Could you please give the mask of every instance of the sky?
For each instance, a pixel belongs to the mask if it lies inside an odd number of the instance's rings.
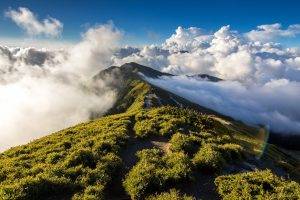
[[[74,42],[79,40],[82,33],[88,28],[97,24],[102,24],[111,21],[120,29],[124,31],[127,44],[135,45],[152,44],[156,44],[160,43],[170,36],[178,26],[189,27],[193,26],[203,28],[209,32],[214,32],[224,25],[230,24],[233,29],[242,32],[249,31],[262,24],[266,24],[281,23],[284,28],[291,24],[296,24],[300,22],[299,9],[300,1],[282,0],[265,1],[257,0],[246,1],[232,0],[211,0],[207,1],[179,0],[165,1],[153,0],[149,1],[131,0],[124,0],[120,1],[112,0],[106,0],[96,1],[92,0],[84,1],[73,1],[69,0],[65,1],[58,0],[46,1],[18,1],[2,0],[0,3],[0,11],[4,13],[9,9],[16,9],[19,7],[25,7],[31,10],[40,20],[50,16],[63,22],[63,30],[60,37],[55,39],[61,41]],[[3,13],[0,19],[0,38],[11,38],[18,39],[26,37],[26,34],[21,30],[6,16]],[[286,38],[280,42],[285,45],[300,45],[300,40],[297,36],[290,38]]]

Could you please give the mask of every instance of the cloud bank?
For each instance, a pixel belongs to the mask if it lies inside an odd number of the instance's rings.
[[[300,127],[300,109],[298,103],[300,100],[300,82],[291,82],[285,79],[273,80],[263,85],[256,85],[246,86],[237,81],[221,81],[219,82],[201,81],[185,76],[178,76],[176,77],[161,77],[161,79],[147,79],[150,83],[172,92],[202,106],[209,108],[223,114],[253,125],[264,125],[268,127],[272,130],[281,133],[299,133]]]
[[[257,30],[253,30],[245,34],[247,38],[253,41],[263,41],[267,42],[282,37],[294,37],[298,34],[300,33],[300,25],[298,24],[291,25],[286,29],[282,29],[282,25],[278,23],[274,23],[276,24],[269,24],[257,26]]]
[[[103,113],[111,107],[115,101],[116,93],[114,89],[107,86],[107,81],[114,81],[112,76],[104,80],[91,81],[91,78],[95,73],[111,64],[110,59],[114,52],[121,34],[112,24],[106,24],[89,29],[83,36],[81,41],[73,47],[68,50],[58,51],[30,48],[11,48],[0,45],[0,108],[1,112],[0,117],[0,136],[1,140],[0,151],[12,146],[25,143],[33,139],[75,124],[88,120],[92,112]]]
[[[35,16],[28,8],[22,7],[20,7],[16,10],[11,9],[6,12],[5,15],[18,25],[20,27],[25,30],[27,34],[35,36],[38,35],[44,35],[48,37],[58,37],[61,33],[63,28],[63,24],[57,19],[50,17],[47,18],[41,21],[38,20],[37,16]]]

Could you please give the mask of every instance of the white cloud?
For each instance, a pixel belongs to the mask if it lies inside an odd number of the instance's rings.
[[[61,33],[63,28],[63,24],[58,20],[54,18],[50,17],[47,18],[41,21],[39,21],[35,15],[27,8],[23,7],[20,7],[16,10],[11,9],[6,12],[5,15],[10,18],[20,27],[25,30],[27,34],[35,36],[36,35],[44,35],[48,37],[58,37]]]
[[[92,75],[98,71],[112,64],[111,57],[117,50],[119,46],[119,42],[123,34],[117,29],[116,29],[112,23],[102,25],[91,28],[85,33],[83,35],[82,40],[71,49],[69,53],[70,57],[68,60],[67,64],[70,65],[69,69],[85,75]]]
[[[33,47],[39,49],[41,49],[46,48],[44,49],[58,50],[67,49],[75,45],[76,43],[72,41],[68,41],[62,40],[55,38],[29,38],[25,37],[17,38],[4,37],[0,37],[0,43],[2,46],[17,47],[24,47],[22,48]]]
[[[111,65],[110,60],[114,53],[114,49],[120,38],[120,32],[110,24],[106,24],[89,29],[83,36],[82,41],[72,48],[65,50],[55,51],[43,49],[27,48],[11,48],[0,45],[0,136],[1,140],[0,151],[14,145],[25,143],[32,139],[40,137],[54,131],[88,120],[92,112],[103,113],[109,109],[114,103],[116,96],[116,91],[108,85],[111,81],[116,81],[113,77],[109,77],[105,80],[92,81],[91,77],[98,71]]]
[[[247,38],[253,41],[261,41],[265,42],[267,41],[271,41],[277,38],[282,37],[293,37],[300,33],[300,24],[294,24],[287,27],[287,29],[282,29],[282,25],[278,23],[274,23],[276,24],[268,24],[257,26],[257,28],[256,30],[252,30],[249,32],[245,34]]]
[[[161,48],[154,45],[149,45],[151,46],[145,46],[139,50],[135,48],[135,50],[132,54],[126,55],[129,52],[133,51],[131,50],[133,49],[127,48],[127,50],[123,48],[123,54],[128,56],[123,57],[125,56],[120,56],[119,53],[111,58],[114,63],[114,65],[121,65],[125,63],[132,62],[136,62],[143,65],[150,66],[158,70],[161,70],[161,68],[168,65],[168,62],[167,57],[170,53],[166,50],[161,49]],[[127,52],[126,54],[125,51]]]
[[[162,45],[164,49],[168,49],[172,53],[176,52],[185,51],[190,51],[196,48],[198,48],[205,47],[207,42],[210,38],[212,36],[204,34],[202,30],[199,28],[195,27],[191,27],[187,29],[182,28],[184,27],[179,26],[175,31],[175,33],[171,37],[167,39],[163,45]]]

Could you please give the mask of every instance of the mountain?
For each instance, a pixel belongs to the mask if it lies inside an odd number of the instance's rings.
[[[205,80],[211,81],[214,82],[218,82],[223,80],[217,77],[211,76],[207,74],[197,74],[195,75],[187,75],[188,77],[196,79]]]
[[[106,114],[113,114],[117,113],[124,112],[131,106],[139,95],[144,99],[144,105],[141,106],[145,108],[151,107],[166,106],[168,105],[179,107],[187,107],[195,109],[201,112],[213,114],[218,114],[218,113],[198,105],[187,100],[177,95],[172,93],[150,84],[143,78],[144,76],[152,78],[157,78],[163,76],[175,76],[167,73],[160,72],[149,67],[143,66],[136,63],[127,63],[119,67],[113,66],[106,69],[100,72],[92,78],[96,80],[99,79],[106,80],[111,88],[118,88],[118,97],[116,102],[112,109],[110,109]],[[115,81],[107,81],[107,77],[111,78]],[[95,116],[91,117],[95,119]]]
[[[114,106],[102,117],[95,113],[91,114],[91,121],[79,124],[33,141],[25,145],[12,148],[0,154],[0,199],[18,199],[22,200],[37,199],[82,199],[87,200],[98,199],[228,199],[300,199],[299,170],[299,152],[289,151],[267,143],[268,133],[262,129],[251,127],[193,103],[174,94],[152,85],[145,81],[144,76],[155,78],[162,76],[174,76],[134,63],[128,63],[119,67],[114,66],[100,72],[92,78],[96,81],[99,79],[107,81],[109,87],[116,89],[118,96]]]

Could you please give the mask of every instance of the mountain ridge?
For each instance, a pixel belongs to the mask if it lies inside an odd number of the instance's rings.
[[[144,76],[155,79],[163,76],[170,77],[175,77],[177,76],[172,74],[161,72],[150,67],[145,66],[137,63],[132,62],[130,63],[125,63],[119,67],[115,66],[112,66],[100,72],[94,76],[94,79],[106,79],[106,77],[118,77],[118,79],[126,80],[131,79],[137,79],[150,85],[151,91],[149,91],[149,96],[156,97],[163,100],[160,101],[160,105],[156,101],[152,104],[156,106],[168,105],[176,106],[180,106],[184,105],[190,108],[198,110],[200,112],[207,114],[213,114],[229,120],[234,121],[242,122],[229,116],[221,114],[213,110],[192,102],[176,94],[153,85],[145,80]],[[270,133],[269,141],[274,144],[281,146],[281,147],[293,150],[299,150],[298,144],[300,140],[300,136],[297,134],[290,134],[287,136],[283,133],[279,133],[272,131]],[[120,102],[119,100],[123,98],[122,94],[124,93],[123,90],[127,91],[129,87],[121,88],[129,83],[125,81],[121,81],[121,83],[116,84],[114,83],[110,85],[113,88],[118,88],[118,99],[114,107],[105,114],[119,113],[115,108]],[[201,81],[205,81],[218,82],[224,80],[217,77],[206,74],[197,74],[193,75],[186,75],[187,77],[195,79]],[[291,138],[291,140],[287,140],[286,138]],[[261,125],[257,125],[258,128]]]
[[[287,199],[300,199],[299,172],[299,161],[289,152],[266,142],[267,134],[264,130],[249,126],[218,114],[154,86],[146,82],[139,74],[141,70],[155,77],[159,76],[162,72],[157,72],[128,63],[123,67],[112,67],[95,76],[94,79],[106,79],[111,76],[115,76],[121,80],[114,81],[112,77],[111,87],[117,87],[119,95],[113,108],[101,117],[96,114],[92,116],[93,120],[70,127],[33,141],[28,144],[12,148],[0,154],[0,198],[16,200],[43,199],[79,200],[102,199],[236,199],[252,199],[257,197],[277,199],[283,197]],[[246,188],[241,188],[242,183]]]
[[[153,78],[157,78],[163,76],[167,76],[171,77],[175,76],[175,75],[158,71],[149,67],[145,66],[133,62],[129,63],[125,63],[119,67],[116,66],[112,66],[100,72],[93,77],[94,80],[100,79],[104,79],[104,80],[108,77],[117,77],[122,80],[117,84],[113,83],[109,86],[114,87],[119,89],[118,93],[120,94],[116,103],[113,107],[118,107],[119,100],[124,97],[122,90],[128,90],[129,82],[133,79],[135,79],[145,83],[152,89],[149,91],[149,95],[161,99],[160,101],[153,102],[153,105],[158,106],[169,105],[178,106],[182,106],[184,105],[197,110],[204,113],[211,114],[219,115],[223,117],[230,118],[230,117],[222,115],[212,110],[199,105],[168,91],[162,89],[156,86],[151,84],[144,79],[143,76],[148,76],[146,77]],[[195,76],[205,79],[214,81],[219,80],[223,80],[206,74],[199,74]],[[117,111],[113,112],[108,110],[107,114],[117,113]],[[159,96],[162,95],[162,97]]]

